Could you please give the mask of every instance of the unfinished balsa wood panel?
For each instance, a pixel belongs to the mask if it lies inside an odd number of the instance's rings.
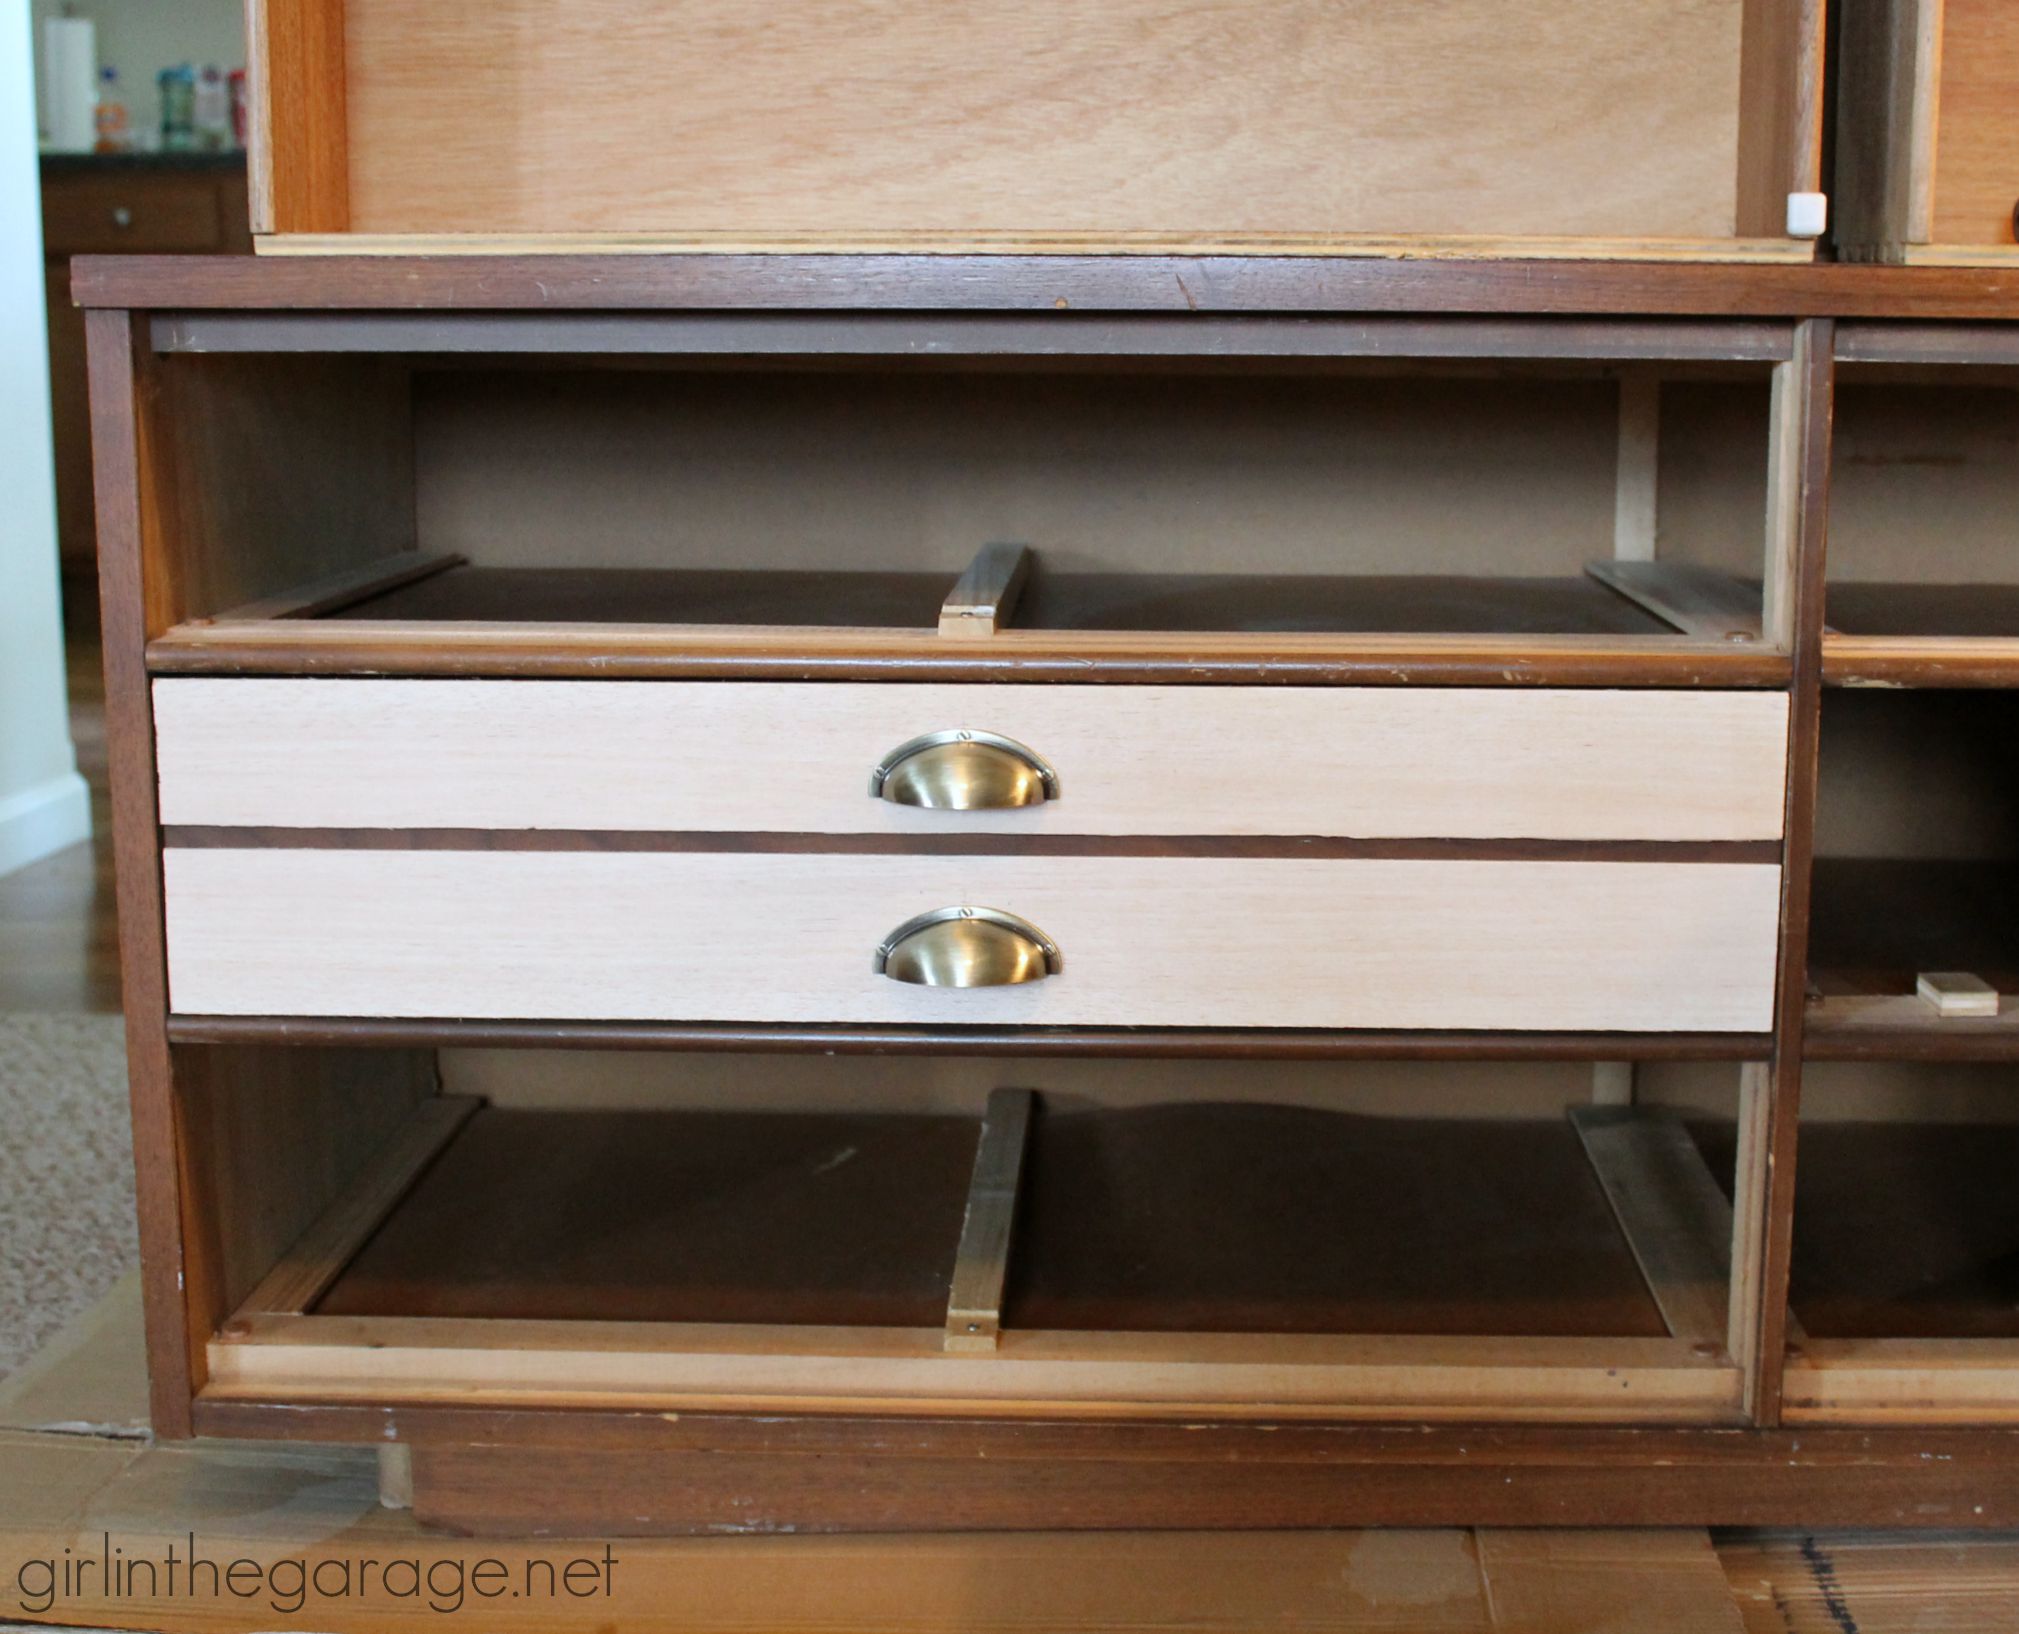
[[[1269,234],[1429,233],[1731,239],[1737,219],[1743,0],[1626,0],[1595,10],[1533,0],[1449,0],[1434,6],[1339,6],[1315,0],[1112,0],[1096,8],[1054,0],[1007,8],[963,0],[900,0],[870,8],[790,4],[757,10],[724,0],[348,0],[342,62],[349,159],[347,220],[327,223],[357,232],[648,234],[915,239],[920,233],[1154,234],[1167,241]],[[578,117],[587,94],[599,117]]]
[[[960,685],[168,678],[154,683],[162,820],[171,825],[1034,834],[1270,834],[1387,837],[1697,840],[1773,839],[1781,832],[1788,702],[1783,692],[1557,691]],[[992,732],[1026,745],[1058,773],[1059,798],[1009,811],[927,811],[870,796],[869,773],[899,744],[946,729]]]
[[[1371,1420],[1418,1418],[1647,1423],[1730,1420],[1736,1408],[1740,1376],[1727,1360],[1675,1339],[1538,1339],[1015,1332],[988,1353],[947,1352],[942,1330],[310,1316],[248,1315],[210,1345],[206,1401],[306,1398],[386,1404],[451,1400],[481,1405],[636,1407],[644,1410],[1025,1414],[1078,1418],[1211,1412],[1229,1418],[1350,1416]]]
[[[1780,869],[1772,864],[1422,860],[283,849],[171,848],[164,857],[172,1009],[180,1013],[1280,1027],[1759,1031],[1770,1025]],[[953,906],[996,908],[1029,921],[1059,946],[1063,970],[1023,985],[965,989],[914,986],[876,973],[872,952],[913,915]]]

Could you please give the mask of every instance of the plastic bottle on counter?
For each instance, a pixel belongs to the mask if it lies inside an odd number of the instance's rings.
[[[227,78],[232,138],[232,146],[242,149],[246,146],[248,109],[247,100],[248,86],[246,69],[238,68],[231,71]]]
[[[231,143],[231,117],[229,97],[222,71],[214,64],[204,66],[198,77],[193,96],[193,123],[198,147],[207,151],[220,151]]]
[[[186,64],[161,70],[158,78],[161,106],[161,147],[168,152],[187,151],[195,145],[194,107],[196,82],[193,70]]]
[[[94,108],[94,151],[101,153],[121,153],[129,150],[132,142],[129,111],[123,96],[116,68],[108,65],[101,70]]]

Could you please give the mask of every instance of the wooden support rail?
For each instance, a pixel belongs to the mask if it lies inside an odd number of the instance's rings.
[[[1677,1118],[1630,1107],[1589,1105],[1570,1108],[1569,1115],[1649,1288],[1673,1337],[1722,1350],[1726,1348],[1733,1213],[1684,1125]]]
[[[234,623],[313,618],[335,613],[466,563],[467,557],[454,553],[423,553],[410,550],[392,553],[303,584],[278,595],[235,606],[218,615],[213,622]]]
[[[990,1094],[981,1130],[948,1303],[945,1346],[948,1351],[989,1351],[997,1347],[1015,1211],[1034,1100],[1029,1090],[999,1088]]]
[[[1603,559],[1586,564],[1587,574],[1689,637],[1708,640],[1759,641],[1762,631],[1760,591],[1721,571],[1685,563]]]

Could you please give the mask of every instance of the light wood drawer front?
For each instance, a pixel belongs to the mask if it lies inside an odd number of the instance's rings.
[[[171,848],[164,856],[171,1004],[179,1013],[501,1018],[1356,1028],[1767,1030],[1771,1021],[1780,869],[1770,864],[1432,860],[759,854],[755,853]],[[1061,973],[1019,986],[965,989],[912,986],[873,972],[877,944],[913,915],[960,904],[1020,915],[1053,938],[1063,958]]]
[[[185,678],[155,683],[162,821],[172,825],[930,833],[1220,834],[1569,839],[1756,840],[1782,833],[1787,698],[1773,692],[591,682]],[[1030,747],[1058,772],[1060,799],[1009,811],[925,811],[871,798],[869,775],[888,752],[920,735],[954,728],[997,733]]]

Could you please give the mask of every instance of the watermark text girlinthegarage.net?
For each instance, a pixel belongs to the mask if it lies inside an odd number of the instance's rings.
[[[207,1552],[193,1534],[166,1544],[150,1539],[145,1547],[128,1548],[108,1534],[101,1534],[97,1549],[65,1547],[59,1554],[24,1560],[13,1573],[14,1599],[21,1610],[39,1617],[65,1604],[168,1600],[240,1603],[290,1617],[314,1606],[374,1601],[421,1606],[449,1616],[475,1605],[515,1600],[562,1602],[612,1597],[617,1559],[609,1545],[577,1556],[526,1556],[511,1561],[480,1555],[282,1557],[259,1559]]]

